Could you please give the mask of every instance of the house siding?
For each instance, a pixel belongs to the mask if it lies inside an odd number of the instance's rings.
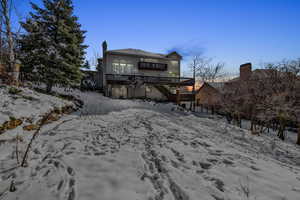
[[[143,98],[152,99],[160,101],[174,101],[172,94],[173,91],[168,91],[171,89],[194,84],[194,79],[184,77],[180,77],[180,63],[182,58],[178,53],[174,52],[167,54],[163,54],[153,53],[137,49],[131,49],[107,50],[107,44],[105,40],[102,44],[103,56],[100,60],[102,61],[99,70],[102,82],[101,87],[105,95],[115,98]],[[161,89],[165,87],[165,90]]]
[[[180,61],[175,59],[164,59],[150,58],[140,57],[121,55],[115,55],[107,54],[106,57],[106,73],[110,74],[114,74],[112,63],[115,61],[123,61],[126,63],[130,63],[134,65],[133,71],[132,74],[136,74],[148,76],[152,76],[171,77],[179,77],[180,73]],[[167,64],[168,66],[166,71],[152,70],[146,70],[138,69],[138,63],[140,62],[147,62],[158,63]]]
[[[105,74],[119,74],[118,73],[113,70],[113,63],[117,62],[119,63],[132,64],[133,67],[130,73],[126,72],[120,73],[120,74],[133,75],[153,76],[158,77],[180,77],[180,61],[177,56],[172,56],[169,58],[162,59],[158,58],[151,58],[139,56],[125,55],[117,55],[106,53],[103,59],[103,67],[101,72],[101,76],[103,80],[103,86],[106,86],[107,90],[107,95],[113,98],[143,98],[155,100],[160,101],[164,101],[168,100],[167,97],[158,90],[152,85],[148,85],[144,84],[140,86],[134,88],[133,86],[128,85],[114,84],[110,84],[106,85]],[[158,70],[152,70],[138,69],[139,62],[145,62],[156,63],[167,64],[167,70],[162,71]]]
[[[207,105],[212,106],[219,105],[221,101],[221,95],[219,91],[211,86],[205,83],[204,84],[199,90],[196,95],[196,103],[199,105]]]
[[[167,101],[167,98],[162,94],[153,86],[147,85],[149,86],[143,86],[135,88],[133,86],[116,84],[110,85],[109,86],[109,92],[111,97],[114,98],[130,98],[128,99],[134,98],[138,98],[149,99],[159,101]]]

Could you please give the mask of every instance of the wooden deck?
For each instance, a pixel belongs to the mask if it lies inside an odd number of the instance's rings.
[[[148,84],[156,85],[163,85],[182,86],[192,86],[195,82],[193,78],[179,77],[166,77],[152,76],[134,75],[130,75],[110,74],[106,74],[106,79],[108,84],[132,84],[140,82]]]

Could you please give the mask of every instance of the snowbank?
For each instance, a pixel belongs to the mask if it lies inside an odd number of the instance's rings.
[[[61,99],[53,96],[42,94],[27,88],[17,88],[1,85],[0,90],[0,126],[6,122],[15,119],[21,119],[29,124],[34,124],[38,122],[45,114],[56,109],[61,109],[67,106],[76,107],[72,102]]]

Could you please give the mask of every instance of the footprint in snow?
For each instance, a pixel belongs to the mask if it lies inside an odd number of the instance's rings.
[[[234,162],[230,160],[226,159],[222,159],[224,160],[222,162],[226,165],[234,165]]]
[[[206,169],[207,170],[211,168],[212,166],[212,164],[210,163],[199,162],[199,166],[200,165],[202,169]]]

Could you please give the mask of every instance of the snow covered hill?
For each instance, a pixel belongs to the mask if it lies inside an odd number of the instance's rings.
[[[32,151],[26,168],[17,167],[14,155],[15,143],[0,144],[1,157],[0,162],[0,199],[11,200],[60,199],[73,200],[77,199],[92,200],[98,199],[109,200],[199,200],[245,200],[249,199],[266,200],[300,200],[300,148],[292,144],[286,143],[267,136],[253,136],[249,132],[227,124],[219,120],[200,118],[188,112],[182,111],[172,104],[158,104],[151,102],[123,100],[113,100],[96,93],[77,93],[85,102],[85,106],[80,111],[64,117],[54,123],[44,126],[39,136],[34,142]],[[9,186],[13,179],[17,190],[9,193]]]
[[[55,109],[60,109],[67,106],[75,107],[74,103],[53,96],[42,94],[27,88],[19,88],[11,87],[4,85],[0,85],[0,109],[1,107],[0,114],[0,125],[7,121],[11,120],[11,118],[18,119],[26,119],[32,121],[32,123],[36,123],[37,121],[41,119],[44,114]]]

